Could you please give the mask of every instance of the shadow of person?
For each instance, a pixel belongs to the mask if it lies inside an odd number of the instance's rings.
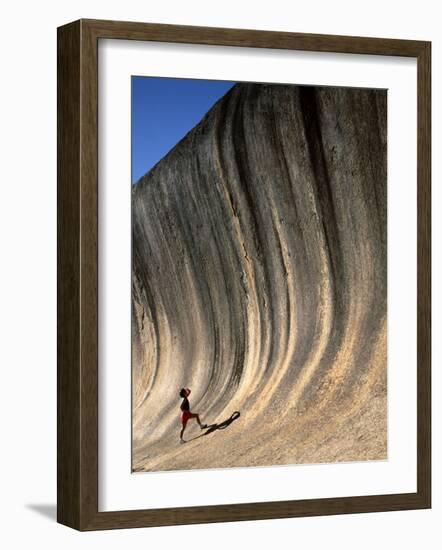
[[[187,440],[187,442],[193,441],[200,438],[208,435],[216,431],[225,429],[229,426],[236,420],[240,417],[240,411],[235,411],[229,418],[220,423],[216,423],[208,425],[205,429],[204,433],[192,438]]]
[[[206,430],[202,435],[204,436],[214,432],[214,431],[218,430],[222,430],[228,427],[229,426],[236,420],[240,417],[240,413],[239,411],[235,411],[231,416],[231,417],[224,421],[220,423],[216,423],[214,424],[208,425]]]

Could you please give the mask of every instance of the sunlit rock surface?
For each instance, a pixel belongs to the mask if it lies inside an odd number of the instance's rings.
[[[133,188],[133,471],[141,471],[385,459],[387,455],[386,376],[387,371],[386,312],[387,225],[386,135],[387,91],[278,85],[239,84],[226,94],[193,130]],[[192,387],[191,406],[208,423],[221,422],[238,410],[242,416],[229,426],[203,437],[195,421],[189,421],[186,433],[187,445],[179,445],[179,391],[182,386]]]

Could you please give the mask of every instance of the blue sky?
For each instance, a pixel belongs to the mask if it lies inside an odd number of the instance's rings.
[[[145,77],[132,76],[132,183],[135,183],[175,146],[203,117],[207,112],[235,83],[231,82]]]

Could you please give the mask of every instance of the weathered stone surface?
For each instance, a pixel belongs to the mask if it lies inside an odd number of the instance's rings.
[[[378,459],[386,458],[386,91],[254,84],[239,84],[223,97],[194,129],[133,188],[133,467],[135,471]],[[183,386],[192,387],[191,406],[208,422],[222,421],[238,409],[242,416],[227,429],[179,446],[179,389]],[[188,425],[189,438],[197,429]]]

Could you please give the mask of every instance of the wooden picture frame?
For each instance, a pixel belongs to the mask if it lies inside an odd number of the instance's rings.
[[[401,40],[167,25],[114,21],[80,20],[58,28],[58,352],[58,399],[57,512],[58,522],[82,531],[92,530],[339,514],[427,508],[431,506],[431,406],[430,351],[431,337],[430,222],[431,112],[430,108],[431,88],[430,80],[431,46],[430,42]],[[339,53],[413,57],[417,59],[418,75],[418,156],[417,185],[418,230],[417,259],[418,266],[417,371],[417,493],[411,493],[206,506],[102,512],[98,511],[98,168],[98,43],[99,39],[117,39]]]

